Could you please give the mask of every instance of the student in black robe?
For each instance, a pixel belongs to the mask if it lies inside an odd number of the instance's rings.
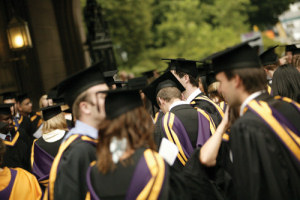
[[[104,107],[104,94],[98,94],[99,91],[107,90],[108,86],[106,85],[100,64],[96,64],[69,77],[60,83],[58,87],[58,96],[62,96],[71,109],[72,108],[74,117],[76,118],[75,127],[70,130],[65,137],[53,162],[50,173],[49,179],[48,190],[45,195],[47,199],[84,199],[87,193],[86,180],[86,172],[90,163],[96,159],[96,145],[98,137],[98,129],[105,116]]]
[[[39,139],[35,140],[32,148],[31,155],[31,161],[32,173],[35,175],[39,182],[44,188],[48,186],[49,176],[50,170],[54,159],[59,149],[61,143],[66,133],[67,129],[67,124],[64,115],[61,110],[61,105],[56,105],[43,108],[42,111],[43,120],[42,135]]]
[[[99,139],[97,149],[97,162],[92,163],[87,173],[87,182],[89,191],[86,199],[146,199],[189,199],[184,189],[183,179],[178,179],[174,183],[171,179],[172,174],[167,164],[161,156],[154,150],[155,146],[152,135],[153,127],[153,122],[144,107],[138,90],[116,90],[108,92],[105,102],[106,119],[102,124],[99,131]]]
[[[221,121],[224,114],[221,108],[204,94],[198,87],[198,83],[197,79],[198,71],[196,67],[196,61],[187,60],[180,58],[176,59],[167,59],[171,61],[170,66],[170,70],[179,81],[184,87],[186,89],[183,93],[184,97],[188,103],[190,103],[193,107],[202,109],[203,110],[208,113],[213,120],[215,124],[215,126],[218,126]]]
[[[240,106],[240,117],[233,124],[230,129],[230,149],[232,153],[233,166],[232,173],[234,188],[238,199],[300,199],[300,194],[299,188],[300,184],[299,178],[300,172],[299,161],[300,163],[299,132],[300,108],[298,104],[287,98],[272,98],[265,91],[267,82],[264,71],[261,66],[259,60],[255,51],[245,42],[217,53],[211,56],[214,69],[217,73],[216,77],[220,84],[220,90],[230,106]]]
[[[24,134],[19,133],[20,130],[16,131],[15,126],[14,128],[11,112],[11,105],[9,104],[0,104],[0,122],[6,123],[6,126],[1,129],[0,132],[0,136],[6,146],[6,153],[4,154],[4,158],[3,162],[4,166],[11,167],[19,167],[24,169],[30,171],[30,147],[27,142],[28,141]]]
[[[182,101],[182,96],[181,92],[185,90],[181,84],[171,72],[167,72],[152,82],[144,91],[153,104],[160,107],[160,108],[165,114],[159,123],[161,123],[160,130],[155,134],[155,139],[159,147],[162,139],[162,138],[166,138],[175,144],[179,150],[177,159],[173,166],[179,170],[183,168],[196,147],[202,146],[214,131],[214,125],[208,114],[198,109],[199,110],[194,109],[191,105],[184,101]]]

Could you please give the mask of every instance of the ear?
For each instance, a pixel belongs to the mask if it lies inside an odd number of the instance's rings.
[[[86,114],[90,114],[91,112],[90,105],[86,102],[80,102],[79,104],[80,112]]]
[[[236,75],[232,78],[232,79],[234,83],[233,83],[235,88],[240,88],[243,84],[242,80],[241,80],[240,76]]]
[[[184,82],[186,83],[190,82],[190,80],[189,75],[185,74],[183,78],[184,78]]]
[[[20,103],[18,103],[20,102],[16,103],[17,107],[17,110],[22,111],[22,109]]]

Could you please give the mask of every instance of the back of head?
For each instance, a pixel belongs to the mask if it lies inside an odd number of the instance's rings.
[[[272,87],[272,92],[274,96],[278,95],[290,98],[298,102],[300,101],[300,74],[295,67],[289,64],[285,64],[285,65],[280,66],[275,72],[273,76]]]
[[[68,129],[67,123],[65,118],[64,113],[61,113],[43,122],[42,133],[45,134],[53,131],[57,129],[63,130],[67,131]]]
[[[180,99],[181,101],[181,92],[178,88],[174,87],[168,87],[161,89],[157,94],[157,98],[160,98],[166,101],[167,102],[169,102],[175,99]]]

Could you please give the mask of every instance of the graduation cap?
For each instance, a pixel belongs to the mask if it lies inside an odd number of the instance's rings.
[[[147,79],[154,77],[155,73],[154,75],[156,69],[154,69],[140,73],[144,76],[148,78]]]
[[[257,68],[261,67],[259,57],[255,51],[248,43],[250,41],[247,41],[234,46],[228,48],[222,51],[216,53],[206,58],[207,60],[211,59],[212,60],[212,64],[213,70],[217,73],[221,71],[229,70],[233,69],[250,68]]]
[[[22,103],[25,99],[29,98],[30,100],[30,98],[27,93],[22,93],[18,95],[17,94],[16,100],[18,103]]]
[[[116,87],[118,88],[122,88],[127,86],[128,82],[126,81],[115,81]]]
[[[0,114],[7,115],[11,115],[11,107],[15,105],[13,104],[0,104]]]
[[[289,52],[288,51],[292,52],[297,49],[297,46],[295,44],[292,44],[288,45],[284,45],[285,47],[285,52]]]
[[[144,89],[147,85],[148,84],[147,79],[144,75],[143,77],[139,77],[131,79],[128,80],[127,88],[130,89]]]
[[[58,85],[58,97],[63,97],[68,105],[71,107],[75,100],[77,96],[81,94],[83,92],[91,87],[99,84],[106,83],[99,63],[98,63],[94,65],[78,72],[68,77],[64,80]]]
[[[199,61],[187,60],[183,58],[177,58],[175,59],[161,59],[164,60],[170,60],[169,70],[174,70],[183,72],[188,74],[195,78],[196,78],[198,73],[196,65],[196,61],[197,62]]]
[[[159,107],[156,100],[157,94],[161,89],[168,87],[174,87],[178,88],[182,93],[185,89],[182,85],[173,74],[169,71],[170,72],[167,72],[162,75],[155,80],[143,90],[143,91],[147,97],[152,103],[154,105],[158,108],[160,108]]]
[[[143,105],[139,91],[139,89],[118,89],[114,90],[105,91],[102,93],[107,93],[107,95],[105,101],[105,106],[106,118],[111,120],[127,112]]]
[[[45,107],[41,109],[42,113],[42,114],[44,121],[46,121],[54,117],[62,112],[61,107],[61,105],[53,105],[55,106],[51,106]]]
[[[118,70],[113,70],[111,71],[107,71],[103,72],[104,77],[106,82],[108,86],[113,86],[111,85],[115,84],[114,78],[112,78],[116,75],[114,74],[117,74]]]
[[[275,46],[270,48],[261,54],[259,57],[263,66],[274,64],[277,62],[278,62],[278,56],[275,52],[275,48],[279,46],[277,45]]]
[[[4,92],[0,94],[0,96],[4,97],[3,98],[3,102],[5,100],[12,99],[16,99],[16,92],[12,91],[7,91],[9,92]]]

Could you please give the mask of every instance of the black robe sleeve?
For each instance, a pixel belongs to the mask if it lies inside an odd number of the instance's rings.
[[[96,160],[96,149],[93,145],[79,139],[72,143],[69,147],[63,154],[57,170],[57,175],[54,186],[54,199],[70,199],[74,200],[78,199],[85,199],[87,191],[86,180],[86,175],[87,169],[92,161]]]

